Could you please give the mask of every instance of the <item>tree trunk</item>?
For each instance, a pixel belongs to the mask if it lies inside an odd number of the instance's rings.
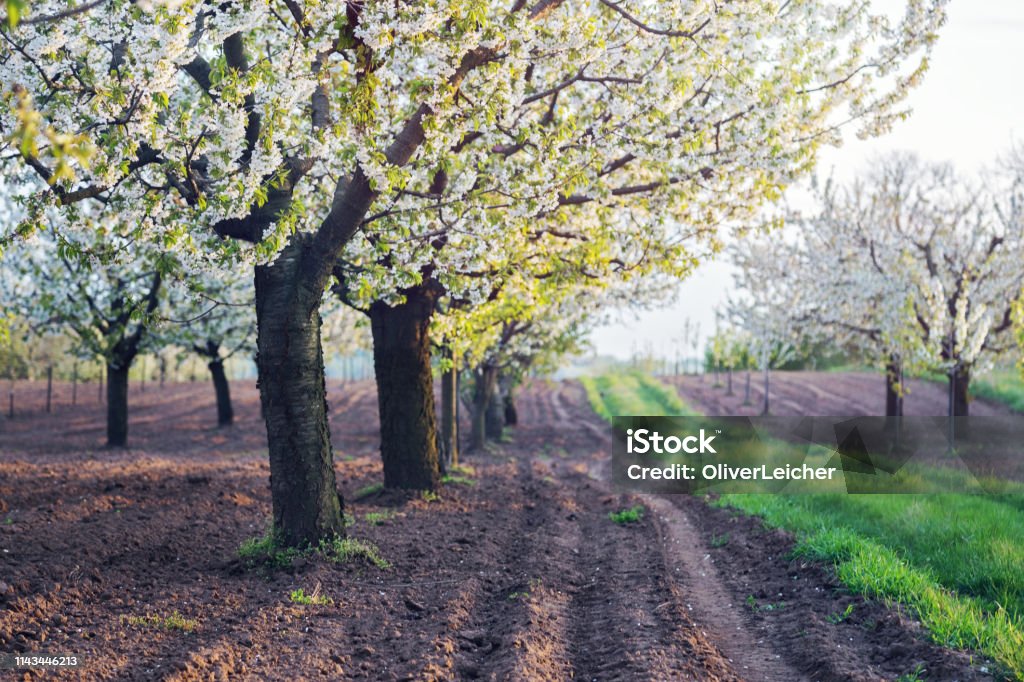
[[[488,397],[485,413],[485,423],[486,439],[499,442],[503,435],[505,420],[503,406],[499,389],[495,381],[495,385]]]
[[[761,416],[770,416],[770,367],[765,363],[763,378],[764,382],[763,410],[762,411]]]
[[[518,426],[518,412],[514,400],[514,395],[512,389],[506,392],[503,400],[504,408],[505,426]]]
[[[458,463],[457,381],[457,369],[454,364],[455,360],[452,356],[450,350],[445,348],[445,357],[453,362],[451,368],[442,373],[441,380],[441,468],[444,473],[450,472]]]
[[[216,394],[218,426],[227,426],[232,424],[233,420],[233,410],[231,401],[229,383],[227,379],[222,359],[218,358],[211,360],[208,364]]]
[[[891,354],[886,365],[886,417],[901,417],[903,413],[902,376],[902,365],[900,357],[895,354]]]
[[[486,420],[487,414],[487,408],[497,380],[497,369],[490,366],[484,366],[474,372],[474,384],[471,439],[471,449],[479,450],[484,448],[487,436]]]
[[[730,366],[727,371],[727,390],[725,395],[730,396],[734,396],[733,385],[733,370]]]
[[[502,415],[502,426],[516,426],[518,423],[518,414],[514,400],[514,393],[516,386],[514,377],[508,374],[502,374],[497,381]]]
[[[53,368],[52,364],[47,366],[47,377],[46,400],[46,411],[48,414],[52,413],[52,404],[53,382]]]
[[[440,480],[435,409],[432,380],[429,325],[438,294],[426,284],[405,290],[406,301],[394,307],[377,301],[369,308],[381,430],[381,451],[386,487],[419,490],[432,490],[438,487]]]
[[[970,370],[958,365],[950,376],[953,383],[952,389],[953,403],[953,417],[965,417],[969,416],[969,394]]]
[[[107,388],[107,447],[125,447],[127,443],[128,425],[128,398],[130,361],[112,361],[107,364],[106,380]]]
[[[319,311],[322,292],[303,285],[302,274],[307,256],[307,240],[295,237],[272,264],[255,267],[258,383],[267,431],[270,464],[273,525],[280,542],[292,547],[305,547],[344,533],[341,498],[337,491],[328,423]]]

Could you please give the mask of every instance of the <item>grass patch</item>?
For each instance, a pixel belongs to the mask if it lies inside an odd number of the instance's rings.
[[[330,606],[334,604],[333,599],[325,595],[320,594],[320,587],[319,583],[312,593],[307,595],[302,588],[296,589],[290,593],[289,598],[292,603],[303,605],[311,605]]]
[[[390,568],[390,563],[383,558],[375,545],[358,539],[336,537],[330,540],[321,540],[318,546],[303,549],[284,546],[275,532],[269,532],[261,537],[248,539],[239,547],[238,554],[250,569],[260,567],[271,569],[287,568],[296,558],[318,555],[334,563],[348,563],[355,560],[362,559],[381,569]]]
[[[637,523],[643,518],[644,512],[644,507],[639,504],[634,507],[611,512],[608,515],[611,521],[617,524],[622,525]]]
[[[649,376],[636,372],[621,372],[592,377],[580,377],[588,398],[595,411],[608,422],[613,416],[628,415],[691,415],[696,413],[683,402],[672,388]]]
[[[375,483],[365,486],[357,490],[353,495],[353,499],[357,500],[374,494],[380,492],[385,488],[382,482]]]
[[[302,550],[290,547],[285,547],[280,541],[276,533],[269,531],[262,536],[245,540],[238,550],[238,556],[250,567],[263,566],[269,568],[283,568],[289,566],[294,559],[305,554]]]
[[[442,477],[442,483],[447,484],[452,484],[468,486],[472,486],[476,485],[476,481],[472,479],[463,476],[448,474]]]
[[[335,563],[348,563],[358,560],[365,560],[380,569],[389,569],[391,565],[380,553],[379,549],[374,545],[365,541],[353,538],[335,538],[329,541],[322,540],[317,551],[329,560]]]
[[[199,624],[197,619],[189,619],[176,610],[167,616],[150,615],[140,616],[121,616],[122,623],[130,626],[179,631],[187,633],[192,633],[197,629]]]
[[[441,500],[441,496],[437,493],[433,491],[428,490],[424,490],[421,494],[422,499],[427,502],[436,502]]]
[[[364,519],[369,523],[373,525],[381,525],[393,519],[396,515],[394,511],[389,510],[378,512],[368,512],[364,515]]]
[[[796,555],[832,564],[840,581],[853,592],[891,603],[905,604],[927,628],[933,640],[943,645],[979,651],[995,660],[1007,676],[1024,681],[1024,545],[1024,494],[994,495],[951,493],[926,495],[844,494],[785,495],[722,495],[714,504],[762,517],[767,526],[787,529],[797,536]],[[593,408],[606,420],[615,415],[664,415],[695,414],[681,402],[662,395],[668,387],[649,388],[655,380],[631,374],[614,374],[582,380]],[[1024,410],[1024,382],[1017,377],[995,373],[971,383],[976,393]],[[921,679],[922,671],[911,671],[905,679]],[[850,614],[834,614],[843,620]]]
[[[1024,382],[1019,371],[1012,369],[1004,369],[1002,370],[994,370],[973,380],[970,385],[971,392],[976,396],[988,400],[1004,404],[1016,412],[1024,412]]]
[[[1019,569],[1024,563],[1024,549],[1018,541],[1024,531],[1024,518],[1018,511],[987,497],[954,494],[934,495],[807,495],[800,496],[724,495],[715,504],[733,506],[763,518],[767,526],[784,528],[797,533],[795,555],[832,564],[838,577],[852,592],[909,606],[929,631],[932,639],[943,645],[980,651],[991,657],[1016,679],[1024,679],[1024,576]]]
[[[711,547],[715,548],[719,548],[723,547],[727,545],[730,539],[730,534],[731,533],[727,532],[720,535],[712,535],[710,542]]]

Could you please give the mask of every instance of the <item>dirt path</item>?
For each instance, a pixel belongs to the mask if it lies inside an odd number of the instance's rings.
[[[269,513],[268,475],[255,390],[251,385],[234,385],[239,423],[225,432],[211,428],[212,392],[204,385],[183,385],[137,395],[129,451],[102,450],[102,414],[97,405],[64,406],[51,416],[29,411],[0,430],[0,651],[83,653],[88,667],[66,677],[91,680],[321,679],[340,680],[891,680],[922,662],[936,679],[975,679],[965,659],[922,643],[909,622],[876,605],[857,604],[856,617],[832,624],[827,617],[853,601],[821,569],[784,560],[788,539],[765,531],[757,523],[687,498],[645,498],[614,493],[602,482],[610,442],[609,429],[592,414],[578,383],[536,384],[523,391],[513,442],[463,458],[474,469],[470,484],[449,484],[438,499],[383,493],[356,499],[353,492],[380,480],[374,396],[370,383],[330,385],[329,396],[339,482],[352,518],[351,535],[376,544],[392,567],[381,570],[361,560],[341,565],[301,558],[272,574],[246,568],[236,555],[239,543],[264,531]],[[608,513],[641,503],[650,508],[639,523],[621,526],[609,521]],[[329,597],[327,605],[294,604],[288,594],[297,588]],[[177,613],[190,624],[189,631],[153,623]],[[765,608],[782,600],[786,609]]]

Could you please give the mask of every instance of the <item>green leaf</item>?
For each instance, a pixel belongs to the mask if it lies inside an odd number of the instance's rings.
[[[12,29],[16,27],[19,23],[23,14],[27,8],[27,3],[23,0],[6,0],[7,22],[7,26]]]

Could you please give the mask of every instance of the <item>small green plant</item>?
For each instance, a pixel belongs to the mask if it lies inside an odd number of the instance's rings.
[[[827,617],[828,622],[834,624],[838,624],[846,620],[853,613],[855,606],[851,602],[843,612],[838,612],[831,614]]]
[[[919,663],[912,672],[906,673],[897,678],[896,682],[923,682],[926,678],[923,676],[926,671],[923,664]]]
[[[450,467],[449,473],[455,475],[467,476],[468,477],[477,475],[474,467],[464,464],[458,464]]]
[[[729,543],[730,537],[730,533],[727,532],[721,535],[713,535],[710,542],[712,548],[719,548],[723,547]]]
[[[768,603],[762,606],[758,604],[756,598],[752,595],[748,595],[745,600],[746,606],[755,612],[771,612],[785,608],[785,602],[772,603]]]
[[[383,483],[379,482],[365,486],[359,489],[354,494],[352,498],[356,500],[370,496],[383,490]]]
[[[4,520],[4,525],[11,525],[15,522],[14,521],[13,517],[9,516]]]
[[[515,591],[509,594],[507,598],[508,600],[513,601],[519,599],[529,599],[531,596],[531,592],[526,590],[522,591]],[[528,585],[530,590],[537,590],[542,586],[543,582],[542,578],[538,577],[529,579]]]
[[[381,525],[389,521],[395,517],[395,512],[391,510],[387,510],[379,512],[367,512],[364,517],[367,522],[373,525]]]
[[[609,517],[615,524],[624,525],[638,522],[643,518],[644,508],[641,504],[633,507],[609,513]]]
[[[365,541],[352,538],[341,538],[337,537],[332,540],[322,540],[318,548],[319,553],[335,563],[348,563],[360,559],[365,560],[380,569],[390,568],[391,564],[381,556],[379,549],[374,545]]]
[[[301,550],[294,548],[284,547],[277,534],[272,531],[269,531],[261,537],[246,539],[239,548],[238,555],[250,567],[262,565],[274,568],[282,568],[290,565],[293,560],[303,554]]]
[[[468,486],[472,486],[476,485],[476,481],[466,477],[457,475],[449,475],[442,476],[442,482],[446,484],[455,484]]]
[[[441,500],[441,496],[437,493],[433,491],[428,490],[424,490],[421,495],[422,499],[427,502],[435,502]]]
[[[198,620],[186,618],[176,610],[169,615],[163,617],[156,615],[134,616],[122,616],[122,623],[132,626],[137,627],[157,628],[167,630],[176,630],[188,633],[194,632],[198,626]]]
[[[310,595],[306,595],[302,588],[297,589],[292,591],[289,596],[292,603],[303,605],[311,605],[330,606],[334,604],[333,599],[325,595],[320,594],[321,587],[319,583]]]
[[[317,546],[301,549],[283,546],[277,534],[271,531],[259,538],[252,538],[243,542],[238,551],[239,556],[251,568],[261,566],[272,569],[288,567],[296,558],[318,554],[335,563],[347,563],[356,559],[363,558],[378,568],[385,569],[390,567],[390,563],[383,558],[376,546],[358,539],[337,537],[329,540],[321,540]]]

